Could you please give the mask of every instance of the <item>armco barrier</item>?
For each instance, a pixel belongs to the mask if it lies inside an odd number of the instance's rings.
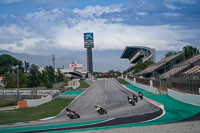
[[[178,92],[171,89],[168,89],[168,95],[173,98],[179,101],[194,105],[199,106],[200,106],[200,95],[191,94]]]
[[[27,103],[28,107],[32,107],[41,105],[42,104],[46,103],[52,100],[52,96],[50,95],[49,95],[45,97],[40,99],[31,100],[27,100]]]
[[[157,94],[158,93],[158,89],[153,87],[148,86],[137,83],[134,83],[134,81],[127,79],[125,79],[125,80],[134,86],[135,86],[144,90],[148,91],[149,92],[153,92],[151,93]]]

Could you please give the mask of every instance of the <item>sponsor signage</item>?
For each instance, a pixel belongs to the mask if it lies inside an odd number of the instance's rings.
[[[94,44],[93,33],[84,33],[84,48],[94,48]]]

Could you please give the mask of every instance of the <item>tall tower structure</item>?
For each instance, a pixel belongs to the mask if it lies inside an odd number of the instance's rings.
[[[55,69],[55,55],[52,55],[53,68]]]
[[[84,33],[84,48],[86,48],[87,63],[87,71],[89,74],[90,76],[93,72],[93,65],[92,52],[92,48],[94,48],[94,44],[93,33]]]

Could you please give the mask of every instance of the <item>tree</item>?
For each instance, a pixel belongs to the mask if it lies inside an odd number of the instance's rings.
[[[174,51],[169,51],[169,52],[165,54],[165,56],[166,58],[172,56],[172,55],[176,55],[178,53]]]
[[[24,65],[25,72],[26,74],[30,66],[29,62],[26,62],[25,60]]]
[[[145,69],[150,65],[154,63],[152,61],[148,61],[144,62],[140,61],[136,64],[133,74],[134,72],[134,74],[141,71]]]
[[[48,77],[48,80],[51,82],[49,83],[54,83],[56,78],[54,68],[51,66],[46,66],[45,69],[44,69]]]
[[[19,62],[17,59],[9,55],[5,54],[1,55],[0,56],[0,75],[2,75],[7,72],[11,72],[14,70],[12,69],[16,69],[13,67],[16,67],[18,62]]]
[[[199,49],[195,47],[191,46],[187,46],[183,47],[183,48],[185,59],[188,59],[192,57],[197,54],[199,54]]]
[[[58,70],[57,75],[56,79],[57,81],[58,82],[64,82],[65,78],[64,76],[58,68],[57,72]]]
[[[38,66],[34,65],[35,64],[32,64],[30,70],[29,76],[29,80],[28,87],[38,87],[39,86],[41,82],[39,76],[40,78],[41,72],[40,74]]]
[[[7,72],[3,74],[5,75],[4,76],[7,83],[6,88],[17,88],[17,83],[16,74]]]

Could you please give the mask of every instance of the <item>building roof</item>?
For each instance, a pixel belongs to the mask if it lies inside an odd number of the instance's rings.
[[[183,56],[183,52],[181,52],[175,55],[173,55],[169,57],[165,58],[158,62],[152,65],[140,72],[135,75],[141,75],[149,73],[153,73],[152,72],[157,70],[161,67],[165,65],[166,63],[170,62],[176,58],[180,56]]]
[[[136,53],[141,49],[146,49],[151,51],[152,49],[147,47],[139,46],[127,46],[124,50],[120,58],[126,58],[130,59],[134,54],[138,54]]]

